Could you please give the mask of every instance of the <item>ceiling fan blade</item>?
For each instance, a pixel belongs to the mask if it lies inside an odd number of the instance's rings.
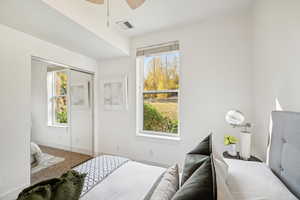
[[[86,1],[96,4],[104,4],[104,0],[86,0]]]
[[[141,6],[145,1],[146,0],[126,0],[129,6],[133,9],[135,9]]]

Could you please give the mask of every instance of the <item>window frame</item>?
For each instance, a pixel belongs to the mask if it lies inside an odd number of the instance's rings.
[[[165,139],[179,141],[181,137],[181,133],[180,112],[180,103],[181,73],[181,67],[180,50],[172,50],[174,51],[170,51],[141,56],[136,57],[136,103],[137,101],[136,108],[136,135],[139,136],[148,137],[152,138]],[[144,97],[143,95],[149,93],[177,93],[178,97],[177,103],[178,105],[177,111],[178,113],[178,132],[176,133],[170,133],[166,132],[154,131],[144,130]],[[154,90],[144,91],[144,60],[146,57],[153,56],[159,56],[168,54],[172,54],[173,53],[179,53],[179,59],[178,61],[179,67],[178,71],[179,75],[179,89],[173,90]]]
[[[59,127],[64,128],[69,127],[70,119],[69,106],[70,108],[70,102],[69,85],[70,81],[69,70],[65,69],[61,70],[58,70],[47,72],[47,103],[48,113],[47,122],[48,126],[55,127]],[[57,98],[61,98],[59,97],[65,97],[67,100],[67,123],[60,123],[56,121],[55,108],[56,102],[55,102]],[[67,75],[67,93],[64,95],[57,95],[56,92],[56,83],[57,77],[55,74],[59,72],[65,72]]]

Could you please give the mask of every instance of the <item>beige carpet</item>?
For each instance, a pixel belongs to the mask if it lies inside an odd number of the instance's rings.
[[[46,153],[42,153],[41,160],[38,165],[32,168],[31,170],[31,174],[34,174],[44,169],[46,169],[50,167],[58,164],[59,163],[64,161],[65,159],[61,157],[57,157]]]
[[[53,148],[50,147],[40,146],[42,152],[56,157],[65,159],[63,161],[56,164],[50,167],[41,170],[31,175],[31,184],[34,184],[44,180],[61,176],[63,173],[80,164],[92,158],[91,156],[78,153],[71,152]]]

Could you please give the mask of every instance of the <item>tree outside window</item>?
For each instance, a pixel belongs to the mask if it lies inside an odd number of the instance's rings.
[[[68,122],[68,76],[67,71],[54,71],[52,72],[48,72],[48,95],[49,103],[48,107],[49,113],[49,117],[48,123],[52,125],[66,125]]]
[[[143,60],[143,89],[142,93],[143,103],[143,131],[147,131],[171,134],[178,134],[178,125],[179,121],[178,116],[178,106],[179,84],[179,52],[168,52],[163,54],[144,57]]]

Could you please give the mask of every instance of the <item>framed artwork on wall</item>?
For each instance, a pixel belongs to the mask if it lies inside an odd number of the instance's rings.
[[[72,109],[79,110],[89,109],[90,105],[89,94],[89,82],[87,81],[88,82],[84,82],[76,84],[71,85],[71,103]]]
[[[111,76],[106,78],[102,81],[103,101],[104,110],[112,111],[115,110],[126,110],[128,106],[127,101],[127,76],[125,75],[123,76]]]

